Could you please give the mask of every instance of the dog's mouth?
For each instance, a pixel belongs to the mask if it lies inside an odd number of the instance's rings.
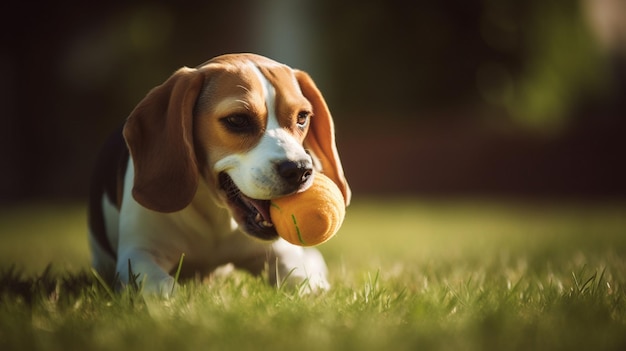
[[[274,240],[279,238],[270,216],[270,201],[250,198],[241,192],[232,179],[227,173],[221,172],[218,177],[219,185],[226,197],[227,204],[230,208],[234,218],[246,233],[257,238],[264,240]]]

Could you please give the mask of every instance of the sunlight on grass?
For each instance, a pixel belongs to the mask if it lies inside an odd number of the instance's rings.
[[[320,247],[328,261],[333,288],[326,294],[303,296],[294,291],[270,287],[263,279],[241,272],[215,277],[205,282],[191,281],[179,287],[171,299],[145,298],[130,290],[111,295],[88,271],[84,210],[80,205],[22,207],[5,211],[0,216],[0,345],[19,350],[132,349],[169,350],[173,349],[234,350],[282,349],[287,350],[491,350],[514,349],[522,350],[623,349],[626,341],[626,206],[615,204],[575,205],[571,204],[509,203],[485,201],[418,201],[411,199],[372,198],[356,200],[348,211],[344,226],[337,236]],[[50,261],[58,268],[43,271]]]
[[[0,265],[5,266],[13,264],[28,273],[41,272],[47,265],[52,264],[54,269],[77,271],[88,267],[90,260],[87,241],[86,209],[83,204],[62,204],[39,203],[8,208],[0,208],[0,244]]]
[[[471,201],[440,201],[420,202],[412,200],[382,199],[367,199],[349,208],[345,222],[338,236],[322,247],[328,257],[337,260],[345,260],[374,268],[378,266],[388,267],[398,264],[438,264],[449,262],[464,264],[505,259],[512,260],[522,258],[540,261],[548,259],[554,254],[565,254],[573,257],[582,252],[608,253],[604,251],[623,250],[626,241],[626,211],[622,206],[602,205],[524,204]]]

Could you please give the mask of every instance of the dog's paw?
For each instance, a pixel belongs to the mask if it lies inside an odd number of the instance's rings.
[[[276,266],[269,268],[275,268],[274,272],[270,271],[270,280],[278,286],[293,288],[305,293],[319,293],[330,289],[330,285],[327,279],[328,270],[322,254],[316,248],[304,248],[290,244],[283,240],[279,240],[272,245],[276,256]]]
[[[300,291],[306,294],[316,294],[323,293],[330,290],[331,286],[325,276],[319,277],[311,276],[313,277],[308,277],[305,282],[305,286]]]
[[[166,299],[170,297],[175,291],[177,285],[173,277],[169,276],[159,280],[147,281],[143,286],[142,290],[142,294],[146,296],[159,296]]]
[[[291,273],[283,277],[276,282],[277,287],[281,290],[291,291],[296,292],[302,295],[317,294],[324,293],[330,289],[330,284],[324,275],[320,275],[316,274],[314,275],[300,274],[296,273],[297,269],[293,269]]]
[[[175,291],[176,283],[173,277],[169,277],[164,279],[159,282],[159,292],[161,296],[165,298],[169,298]]]

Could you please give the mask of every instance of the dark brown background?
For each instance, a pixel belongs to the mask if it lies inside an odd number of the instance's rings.
[[[446,1],[321,1],[298,5],[274,21],[288,21],[296,33],[300,24],[310,29],[304,48],[310,60],[284,63],[310,70],[327,99],[336,120],[339,146],[347,173],[356,196],[379,194],[418,196],[493,196],[626,199],[625,46],[619,40],[606,42],[594,30],[587,1]],[[17,2],[2,9],[2,50],[0,58],[0,203],[46,199],[84,199],[94,154],[108,133],[119,125],[148,90],[163,81],[181,65],[194,66],[220,53],[248,51],[271,54],[255,33],[266,24],[261,21],[267,8],[252,1],[127,2],[106,1],[98,2]]]

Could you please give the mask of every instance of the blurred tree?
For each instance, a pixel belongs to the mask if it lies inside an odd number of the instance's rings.
[[[608,92],[607,62],[585,22],[580,2],[568,0],[532,1],[505,0],[414,2],[392,1],[344,1],[340,3],[325,2],[328,20],[323,33],[335,81],[330,85],[330,90],[340,109],[358,111],[362,119],[392,112],[399,119],[429,118],[427,111],[446,109],[464,109],[467,117],[482,113],[505,114],[518,120],[541,128],[559,125],[567,120],[583,100],[593,100]]]
[[[532,15],[529,19],[525,33],[524,69],[516,80],[514,98],[506,103],[513,116],[530,123],[544,127],[561,124],[568,118],[576,115],[575,110],[580,104],[607,93],[609,74],[606,58],[600,51],[597,40],[593,37],[589,27],[585,23],[580,3],[575,1],[562,0],[558,1],[533,1],[530,10]]]

